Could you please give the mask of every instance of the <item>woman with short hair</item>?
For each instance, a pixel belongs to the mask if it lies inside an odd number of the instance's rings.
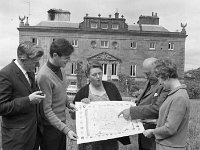
[[[105,81],[102,81],[103,71],[102,64],[96,61],[93,61],[89,63],[86,70],[86,76],[88,77],[89,81],[89,83],[85,86],[80,89],[76,95],[74,100],[75,102],[79,102],[81,101],[87,103],[97,101],[121,101],[122,99],[120,94],[117,88],[113,83]],[[118,143],[118,139],[122,144],[126,145],[131,143],[130,142],[129,137],[123,137],[121,138],[116,139],[112,139],[101,141],[93,142],[81,144],[79,146],[79,150],[118,150],[119,148]]]
[[[167,59],[160,59],[156,61],[156,67],[154,68],[154,72],[155,74],[158,78],[160,82],[164,84],[165,88],[166,88],[170,89],[170,93],[168,95],[166,99],[161,106],[159,112],[159,117],[157,123],[157,125],[155,129],[149,129],[143,132],[144,136],[148,137],[155,136],[156,140],[156,150],[186,150],[187,144],[187,133],[189,120],[190,106],[189,98],[188,94],[186,90],[186,86],[180,83],[178,79],[177,69],[176,65],[169,60]]]

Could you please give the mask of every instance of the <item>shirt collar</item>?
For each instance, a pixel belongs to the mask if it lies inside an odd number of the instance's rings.
[[[14,62],[22,72],[24,74],[26,74],[27,71],[24,69],[22,67],[17,60],[14,60]]]
[[[183,85],[177,87],[168,93],[168,95],[171,95],[181,89],[186,89],[186,85],[185,84],[181,84]]]

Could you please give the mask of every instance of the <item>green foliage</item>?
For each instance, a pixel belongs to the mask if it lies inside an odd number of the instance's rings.
[[[130,78],[128,75],[124,74],[120,74],[118,75],[119,77],[118,88],[121,93],[127,93],[122,95],[129,96],[134,96],[134,92],[138,91],[139,89],[143,88],[144,83],[140,81],[135,81],[135,79],[134,78]]]
[[[84,71],[83,66],[83,62],[82,61],[78,61],[77,63],[77,67],[76,71],[77,75],[77,88],[79,89],[85,85],[87,81],[87,78]]]
[[[185,83],[187,86],[187,91],[189,95],[190,99],[195,99],[200,98],[200,81],[199,81],[195,79],[196,80],[191,80],[185,79]]]
[[[184,77],[185,75],[185,83],[187,86],[187,90],[190,98],[195,99],[200,98],[200,68],[193,70],[186,71]]]

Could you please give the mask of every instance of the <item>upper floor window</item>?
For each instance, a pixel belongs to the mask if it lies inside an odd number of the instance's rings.
[[[137,43],[134,41],[132,41],[130,46],[132,49],[136,49],[137,47]]]
[[[130,76],[135,77],[136,75],[136,65],[131,65],[130,68]]]
[[[104,29],[108,29],[108,24],[106,23],[101,23],[101,28]]]
[[[175,43],[172,42],[168,43],[168,50],[174,50],[174,44]]]
[[[72,63],[71,66],[71,73],[72,75],[76,75],[77,73],[76,74],[77,67],[77,63]]]
[[[91,23],[91,28],[96,29],[97,27],[97,23]]]
[[[78,40],[73,40],[72,42],[72,46],[77,47],[78,47]]]
[[[117,24],[112,24],[112,29],[114,30],[118,30],[119,29],[119,25]]]
[[[154,50],[155,50],[155,42],[150,42],[149,45],[149,49]]]
[[[36,38],[31,38],[31,42],[38,45],[38,39]]]
[[[102,64],[102,69],[103,67],[102,71],[103,69],[103,75],[107,75],[107,64]]]
[[[107,41],[101,41],[100,46],[102,48],[109,48],[109,42]]]

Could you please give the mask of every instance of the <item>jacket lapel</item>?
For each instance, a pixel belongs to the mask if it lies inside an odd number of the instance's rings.
[[[161,84],[158,82],[156,82],[156,84],[151,85],[149,92],[148,90],[147,93],[143,96],[145,97],[149,95],[153,92],[156,91],[154,90],[158,88],[157,87]]]
[[[19,80],[23,81],[22,82],[29,91],[32,92],[31,86],[30,85],[25,76],[22,72],[14,62],[15,61],[12,62],[13,68],[14,75],[15,73],[19,79]]]
[[[147,87],[149,83],[149,80],[148,80],[145,85],[144,88],[144,89],[140,95],[139,94],[137,103],[138,105],[145,94]]]

